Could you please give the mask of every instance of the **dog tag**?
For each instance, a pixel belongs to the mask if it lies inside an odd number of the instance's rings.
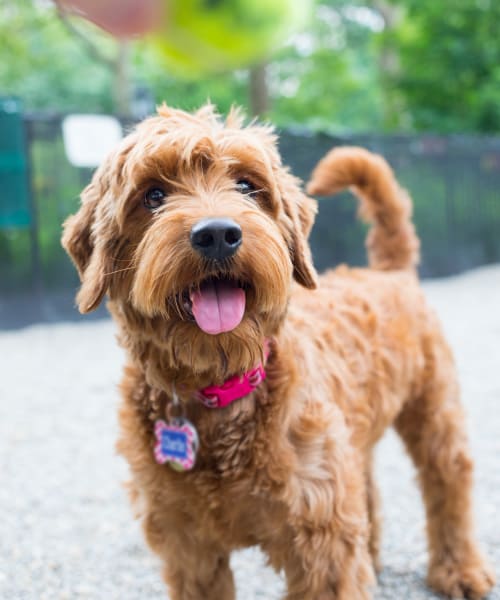
[[[156,461],[160,464],[167,464],[173,469],[177,471],[186,471],[192,469],[196,460],[196,455],[199,445],[198,435],[194,426],[187,419],[179,417],[174,419],[168,423],[162,420],[155,421],[155,430],[156,442],[154,452]]]

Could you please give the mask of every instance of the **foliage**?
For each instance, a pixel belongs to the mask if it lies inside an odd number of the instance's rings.
[[[401,0],[397,3],[405,6],[404,16],[396,30],[385,34],[392,37],[391,43],[399,55],[399,72],[394,75],[391,81],[393,92],[403,99],[404,109],[411,128],[418,130],[453,131],[474,131],[487,132],[500,131],[500,3],[496,0],[459,0],[443,3],[432,0]],[[394,124],[401,125],[401,119]]]
[[[500,3],[495,0],[455,0],[446,4],[429,0],[316,0],[314,17],[268,64],[268,74],[271,108],[266,116],[283,128],[291,125],[338,132],[368,130],[500,131]],[[79,20],[75,21],[76,26],[105,59],[98,59],[85,42],[66,27],[48,0],[0,1],[0,95],[14,94],[22,97],[28,110],[117,112],[120,108],[116,100],[119,63],[117,42],[91,25]],[[225,112],[233,102],[248,108],[248,71],[241,71],[191,80],[179,79],[168,73],[144,43],[133,43],[127,77],[133,85],[146,85],[156,100],[191,109],[210,98]]]
[[[133,57],[133,66],[134,80],[138,84],[147,86],[152,91],[156,104],[164,101],[173,106],[191,110],[200,106],[209,99],[217,105],[222,112],[227,112],[232,104],[247,106],[247,97],[248,75],[246,71],[241,71],[234,73],[213,74],[209,76],[195,79],[179,79],[169,75],[158,63],[156,53],[142,43],[137,47]]]
[[[500,4],[495,0],[454,0],[444,4],[431,0],[317,0],[313,20],[270,60],[267,69],[271,105],[266,116],[283,129],[298,128],[336,133],[414,130],[500,132]],[[225,113],[234,102],[248,108],[249,73],[241,71],[191,80],[177,78],[166,72],[145,43],[133,43],[125,65],[119,60],[123,46],[85,21],[74,21],[78,35],[60,19],[49,0],[0,0],[0,95],[18,95],[28,111],[71,112],[118,112],[123,80],[150,88],[156,102],[164,101],[191,110],[210,98]],[[436,272],[446,272],[450,246],[462,249],[461,265],[498,258],[498,149],[474,150],[486,167],[479,171],[471,168],[471,157],[438,167],[435,156],[416,167],[417,156],[384,147],[383,137],[350,138],[360,143],[374,146],[396,162],[406,156],[397,166],[398,173],[415,195],[415,211],[428,261]],[[32,184],[39,211],[39,238],[44,280],[72,280],[74,273],[59,245],[60,223],[77,206],[77,197],[90,173],[71,169],[64,158],[58,119],[56,128],[51,135],[41,132],[31,146]],[[328,265],[331,257],[363,261],[363,228],[354,222],[352,200],[322,205],[322,218],[317,221],[313,243],[319,266]],[[30,261],[28,231],[0,232],[2,282],[29,282]],[[295,172],[307,178],[314,161],[334,142],[331,138],[307,135],[282,137],[282,153]],[[457,177],[449,184],[441,172],[447,169]],[[461,247],[454,237],[462,236]],[[414,152],[414,141],[407,144]]]
[[[348,3],[342,0],[327,0],[319,3],[314,18],[307,31],[294,37],[289,45],[278,54],[269,66],[268,72],[271,94],[274,101],[268,117],[284,126],[291,123],[318,128],[365,128],[374,124],[380,111],[380,95],[377,90],[370,30],[341,13]],[[66,29],[53,8],[25,0],[0,5],[0,55],[10,59],[0,61],[0,93],[21,96],[28,110],[76,111],[113,111],[113,87],[116,74],[110,64],[116,53],[116,43],[89,25],[78,21],[77,26],[102,53],[111,59],[106,62],[100,61],[87,51],[85,44]],[[130,75],[134,84],[146,85],[152,91],[156,102],[166,101],[170,104],[190,109],[200,105],[209,98],[225,112],[234,102],[247,108],[248,71],[241,71],[191,80],[171,77],[158,62],[156,55],[143,43],[137,43],[132,54]]]
[[[270,66],[270,82],[273,101],[272,120],[283,126],[294,124],[311,129],[327,131],[366,130],[380,129],[382,114],[382,96],[377,81],[377,62],[372,28],[360,19],[355,3],[344,0],[332,0],[318,3],[314,18],[307,30],[295,36],[291,44],[280,53]]]
[[[53,10],[28,0],[9,2],[0,0],[0,95],[16,95],[22,98],[27,110],[74,111],[111,111],[113,107],[111,94],[112,76],[107,65],[92,59],[87,53],[84,47],[67,32]],[[103,35],[99,39],[104,51],[111,49],[112,45]]]

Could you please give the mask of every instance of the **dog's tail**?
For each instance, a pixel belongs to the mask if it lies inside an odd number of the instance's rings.
[[[419,261],[419,251],[420,243],[411,220],[412,212],[411,199],[405,190],[400,187],[388,163],[380,156],[358,147],[338,147],[330,151],[318,164],[315,168],[307,188],[307,192],[314,195],[330,195],[349,187],[360,199],[360,216],[372,225],[366,240],[366,244],[370,266],[380,270],[415,269]]]

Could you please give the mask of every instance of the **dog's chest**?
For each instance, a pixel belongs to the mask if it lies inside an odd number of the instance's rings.
[[[211,531],[213,537],[218,538],[221,543],[231,549],[256,545],[266,541],[269,531],[276,528],[278,523],[286,523],[284,506],[269,494],[255,486],[255,482],[250,477],[231,481],[218,482],[212,486],[200,485],[191,490],[195,493],[190,495],[191,498],[195,497],[199,500],[191,506],[191,512],[190,521],[193,527],[205,532]]]
[[[199,407],[187,415],[197,430],[200,442],[197,464],[197,468],[205,473],[207,477],[214,477],[217,481],[233,486],[235,482],[247,481],[250,477],[250,473],[254,473],[252,466],[257,462],[262,463],[262,454],[269,454],[269,438],[266,427],[267,415],[267,408],[263,399],[263,390],[259,390],[222,409],[208,410],[204,407]]]
[[[213,414],[214,419],[210,424],[197,423],[200,437],[200,447],[197,465],[192,473],[186,473],[186,482],[189,486],[189,496],[199,499],[193,507],[192,518],[204,527],[209,526],[216,532],[223,532],[224,539],[235,547],[255,544],[262,540],[270,520],[276,519],[278,514],[283,508],[270,491],[272,483],[269,473],[273,458],[273,437],[269,432],[260,410],[244,410],[235,408],[229,418],[219,420],[217,415]],[[255,403],[249,401],[247,405],[255,407]]]

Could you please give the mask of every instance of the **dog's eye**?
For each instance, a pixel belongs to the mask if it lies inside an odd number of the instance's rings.
[[[256,194],[256,189],[253,183],[246,179],[241,179],[236,182],[236,188],[241,194],[248,195],[253,198]]]
[[[144,206],[150,210],[154,210],[158,208],[164,204],[167,194],[160,188],[152,188],[147,191],[144,197]]]

